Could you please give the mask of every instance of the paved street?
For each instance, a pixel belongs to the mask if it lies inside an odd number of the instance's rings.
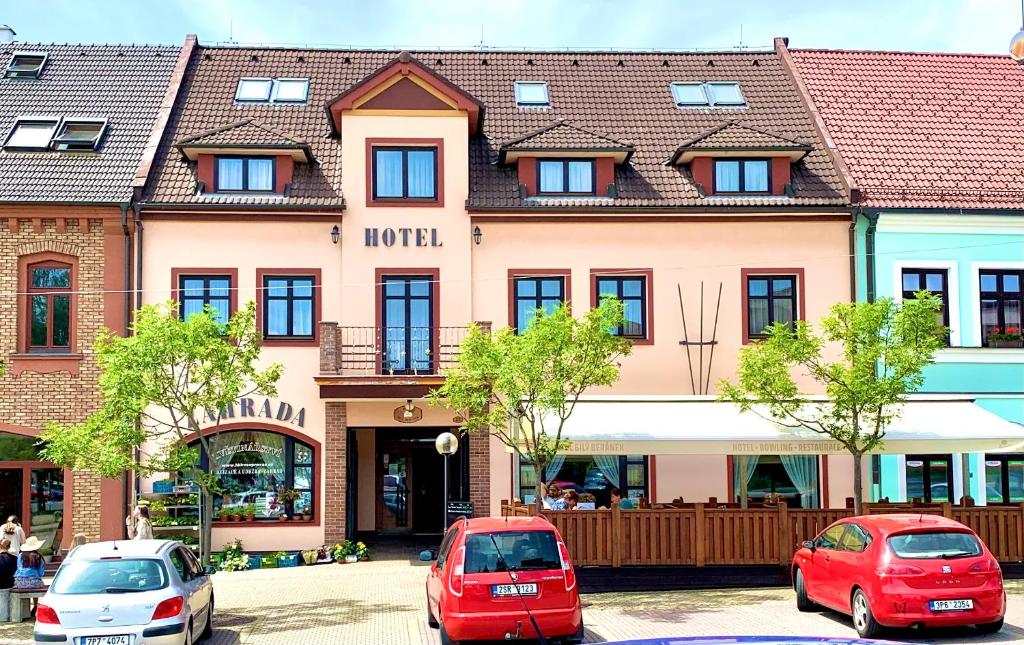
[[[423,584],[427,567],[409,560],[397,559],[351,564],[215,574],[217,609],[213,645],[307,644],[312,645],[377,644],[438,644],[438,632],[425,626]],[[801,614],[796,611],[792,593],[789,589],[747,590],[589,595],[583,599],[588,642],[603,642],[630,638],[679,635],[741,635],[754,634],[855,636],[849,620],[832,613]],[[975,636],[971,630],[892,634],[889,638],[942,643],[1008,643],[1024,639],[1024,583],[1011,582],[1010,608],[1006,627],[1000,634],[985,638]],[[31,637],[31,623],[0,626],[0,643],[27,643]]]

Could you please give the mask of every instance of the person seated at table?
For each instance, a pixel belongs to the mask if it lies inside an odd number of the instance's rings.
[[[562,492],[560,488],[557,484],[549,484],[545,486],[546,495],[542,498],[542,508],[546,510],[556,510],[556,504],[560,505],[561,501]]]
[[[17,557],[9,553],[10,543],[9,539],[0,539],[0,622],[7,622],[9,619],[10,603],[10,591],[14,584],[14,575],[17,568]]]
[[[634,502],[629,498],[623,498],[620,488],[614,487],[610,489],[611,504],[619,503],[619,508],[625,510],[631,510],[636,508]]]
[[[14,575],[14,589],[37,589],[44,586],[42,579],[45,574],[45,562],[39,551],[45,543],[32,535],[20,547],[16,571]]]
[[[561,510],[577,510],[579,502],[579,494],[574,490],[569,490],[563,491]]]

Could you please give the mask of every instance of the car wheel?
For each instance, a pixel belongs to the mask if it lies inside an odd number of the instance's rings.
[[[582,620],[576,634],[572,636],[566,638],[564,642],[568,645],[578,645],[584,642],[585,636],[585,629]]]
[[[869,638],[877,636],[881,631],[881,625],[875,620],[866,596],[862,590],[858,589],[854,591],[852,599],[852,614],[854,626],[859,635],[863,638]]]
[[[1001,630],[1004,624],[1004,619],[1000,618],[999,620],[994,622],[975,625],[980,634],[993,634]]]
[[[430,608],[429,599],[428,599],[426,604],[426,608],[427,622],[430,627],[435,629],[439,627],[439,623],[434,616]]]
[[[194,641],[193,640],[193,630],[192,632],[193,626],[191,620],[186,629],[185,633],[185,637],[182,645],[193,645]]]
[[[818,608],[816,604],[808,598],[806,591],[805,579],[801,570],[798,567],[795,572],[795,577],[794,584],[796,595],[796,602],[798,610],[802,612],[809,612],[814,611]]]
[[[440,627],[440,645],[458,645],[458,643],[450,638],[442,624]]]
[[[207,621],[201,634],[200,635],[199,640],[205,640],[211,638],[213,633],[212,622],[214,614],[214,599],[211,594],[211,597],[207,614]]]

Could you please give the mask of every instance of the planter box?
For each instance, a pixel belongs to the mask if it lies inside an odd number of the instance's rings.
[[[273,556],[260,556],[260,564],[261,568],[277,568],[278,564],[277,558]]]
[[[1024,341],[1020,340],[990,340],[988,342],[989,347],[996,348],[1020,348],[1024,347]]]
[[[248,555],[249,567],[251,569],[261,569],[261,562],[262,558],[257,555]]]
[[[280,568],[284,568],[297,567],[299,564],[299,560],[300,556],[299,553],[292,553],[277,559],[277,566]]]

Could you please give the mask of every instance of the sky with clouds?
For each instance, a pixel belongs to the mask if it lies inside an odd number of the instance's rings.
[[[791,47],[1006,53],[1011,36],[1021,27],[1021,0],[696,0],[360,0],[43,0],[0,3],[0,22],[13,26],[21,42],[148,43],[179,44],[187,33],[196,33],[204,43],[223,42],[320,45],[379,48],[473,48],[482,44],[495,48],[731,49],[741,44],[753,47],[769,47],[774,36],[789,36]]]

